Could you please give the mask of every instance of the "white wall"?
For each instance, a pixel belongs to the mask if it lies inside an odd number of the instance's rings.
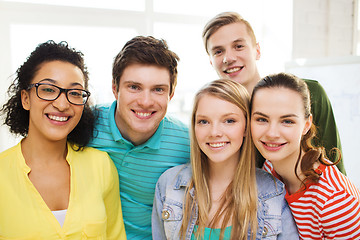
[[[321,58],[337,56],[349,56],[353,54],[354,46],[354,29],[355,23],[354,14],[356,11],[355,4],[357,0],[293,0],[293,17],[294,21],[293,36],[293,59],[300,58]]]
[[[345,168],[350,179],[360,188],[360,176],[356,170],[360,170],[360,161],[357,160],[357,154],[356,149],[360,145],[360,141],[358,137],[360,133],[357,126],[360,122],[360,61],[359,57],[355,57],[358,38],[357,34],[358,5],[359,0],[293,0],[293,44],[292,61],[288,62],[285,68],[287,72],[290,72],[302,78],[308,78],[318,80],[326,91],[332,104],[341,140],[343,151]]]
[[[100,5],[94,6],[98,1],[70,0],[17,0],[0,0],[0,106],[5,102],[5,92],[10,83],[10,77],[24,61],[37,44],[52,39],[56,41],[66,40],[73,47],[82,51],[90,73],[91,97],[96,103],[109,102],[114,100],[111,90],[111,66],[113,58],[120,50],[126,41],[137,35],[152,35],[158,38],[163,38],[168,42],[169,48],[180,56],[178,82],[174,97],[171,101],[167,112],[181,118],[184,122],[188,123],[194,93],[205,83],[218,78],[211,66],[203,45],[201,37],[202,29],[207,21],[218,13],[225,11],[237,11],[251,23],[255,31],[262,50],[262,56],[258,64],[262,75],[283,70],[285,61],[290,60],[291,52],[292,1],[286,0],[223,0],[220,5],[218,0],[185,0],[179,1],[157,0],[137,0],[130,6],[128,0],[102,0]],[[0,127],[0,151],[4,150],[18,142],[8,132],[7,127]],[[20,3],[20,1],[50,2],[55,4],[40,4]],[[73,2],[84,6],[69,6]],[[116,6],[110,7],[110,2]]]

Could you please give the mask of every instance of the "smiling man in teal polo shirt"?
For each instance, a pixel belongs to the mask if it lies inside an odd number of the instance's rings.
[[[179,59],[175,53],[169,50],[165,41],[149,37],[138,36],[128,41],[116,57],[113,64],[113,81],[112,85],[113,93],[116,99],[112,105],[97,106],[99,114],[95,129],[95,137],[89,145],[107,152],[115,163],[119,176],[121,201],[126,232],[128,239],[151,239],[151,217],[155,186],[159,177],[166,169],[189,161],[190,154],[188,128],[178,120],[165,116],[168,104],[173,96],[177,80],[177,63]]]

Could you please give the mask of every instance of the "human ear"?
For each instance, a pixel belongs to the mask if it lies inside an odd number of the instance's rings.
[[[115,82],[117,80],[113,80],[112,83],[112,91],[114,96],[117,101],[118,99],[118,89]]]
[[[310,115],[306,120],[302,135],[306,135],[307,133],[310,129],[312,125],[312,119],[313,117],[311,113]]]
[[[21,93],[21,99],[22,105],[25,110],[30,110],[30,99],[29,92],[25,90],[22,90]]]
[[[261,56],[260,46],[259,43],[256,43],[256,60],[259,60]]]
[[[213,63],[210,57],[209,60],[209,61],[212,67],[213,67]]]
[[[175,92],[175,88],[169,97],[169,102],[173,97]]]

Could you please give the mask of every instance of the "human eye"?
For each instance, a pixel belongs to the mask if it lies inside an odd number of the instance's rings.
[[[261,123],[266,123],[267,121],[267,119],[263,117],[257,117],[256,116],[255,121]]]
[[[44,93],[51,93],[56,92],[56,89],[58,89],[54,86],[46,84],[41,84],[43,85],[39,85],[39,90]]]
[[[242,50],[244,47],[244,45],[240,44],[236,44],[235,47],[235,49],[240,50]]]
[[[237,120],[230,118],[232,119],[227,119],[226,118],[225,123],[232,124],[230,123],[235,123],[236,121]]]
[[[135,91],[140,89],[140,87],[138,85],[134,84],[129,84],[128,87],[129,89]]]
[[[42,98],[51,98],[49,99],[56,97],[56,96],[59,92],[59,90],[56,86],[49,84],[39,84],[37,89],[39,97]]]
[[[85,96],[85,92],[83,90],[79,90],[75,89],[74,90],[70,90],[68,93],[69,96],[78,98],[83,97],[84,94]]]
[[[212,51],[214,52],[212,53],[215,57],[216,56],[220,55],[223,51],[220,49],[216,49]]]
[[[204,125],[208,123],[208,121],[204,119],[199,119],[198,121],[197,119],[197,124],[200,125]]]
[[[162,87],[156,87],[155,89],[154,87],[154,92],[159,93],[160,93],[160,94],[165,92],[165,89]]]
[[[295,124],[295,121],[294,121],[290,119],[285,119],[281,122],[287,125],[290,125]]]

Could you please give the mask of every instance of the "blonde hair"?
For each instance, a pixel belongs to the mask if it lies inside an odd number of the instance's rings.
[[[236,23],[243,23],[245,26],[254,46],[255,46],[257,42],[255,34],[253,29],[249,22],[246,20],[239,14],[235,12],[224,12],[217,15],[208,22],[205,26],[203,30],[202,37],[206,52],[209,54],[208,47],[208,41],[211,36],[220,28],[229,24]]]
[[[197,221],[198,229],[195,234],[198,239],[203,232],[207,222],[209,222],[208,215],[211,205],[211,201],[208,184],[209,174],[209,169],[207,157],[200,148],[195,136],[195,118],[199,101],[204,95],[209,95],[214,96],[234,104],[240,108],[243,112],[246,120],[246,130],[237,167],[236,168],[234,178],[225,191],[221,204],[222,208],[217,211],[213,219],[211,219],[211,227],[215,226],[223,216],[223,221],[221,227],[221,234],[220,239],[223,239],[225,229],[228,223],[232,224],[231,239],[247,239],[249,227],[251,230],[251,237],[255,240],[257,225],[257,192],[255,172],[255,167],[254,146],[251,138],[250,129],[249,95],[246,89],[240,84],[234,81],[225,79],[220,79],[212,82],[204,86],[195,96],[194,105],[191,120],[191,156],[192,178],[187,188],[185,196],[185,204],[183,212],[183,220],[180,232],[181,239],[185,238],[186,232],[188,228],[188,224],[192,216],[192,209],[198,207],[198,217]],[[195,194],[194,201],[190,194],[191,188],[195,188]]]

